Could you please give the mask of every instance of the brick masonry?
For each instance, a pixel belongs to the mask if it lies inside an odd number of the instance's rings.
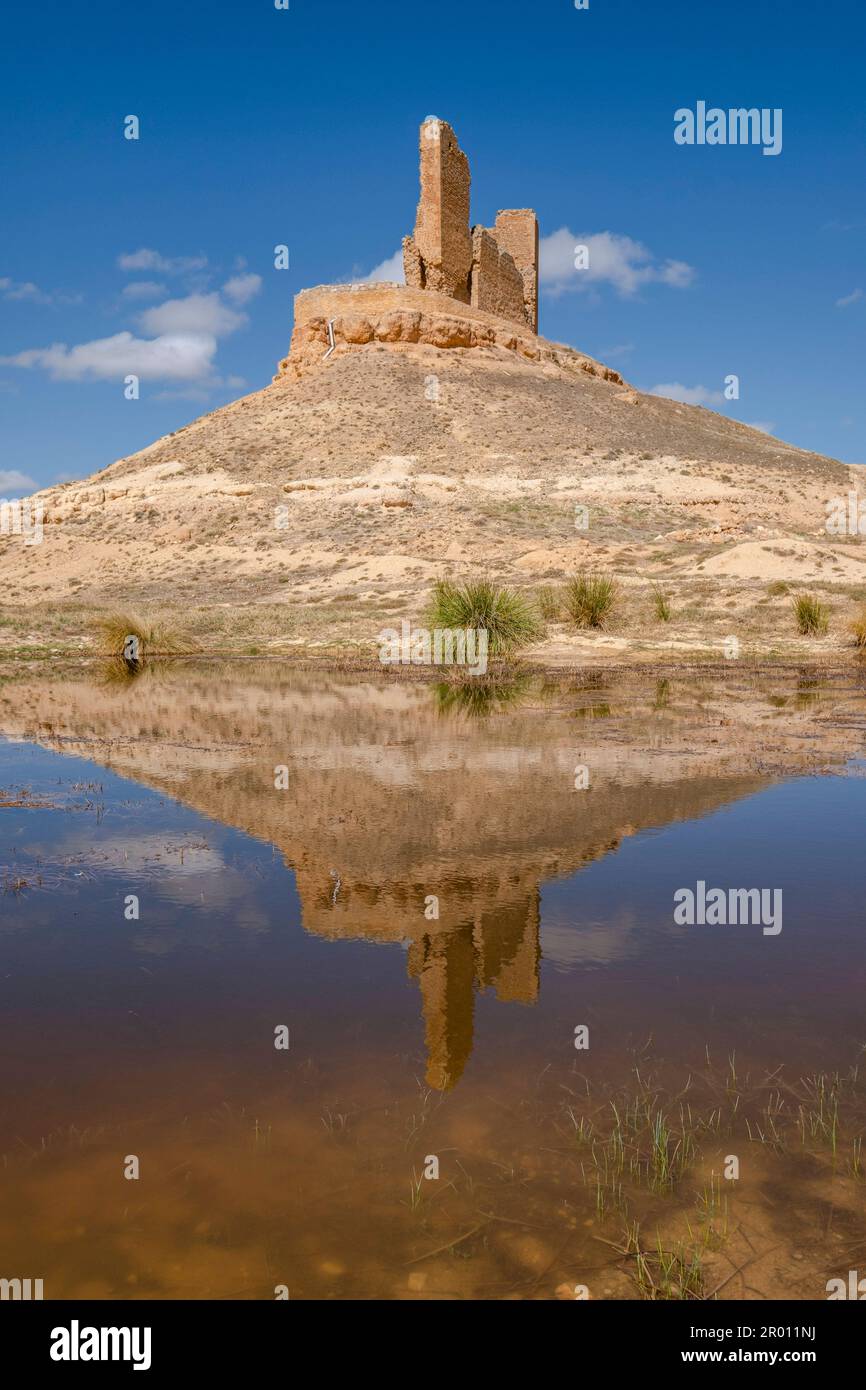
[[[538,226],[534,212],[528,208],[499,211],[493,228],[470,227],[470,167],[450,124],[431,116],[421,125],[419,139],[421,192],[414,233],[403,240],[403,257],[406,285],[414,289],[433,291],[529,327],[533,333],[538,333]]]

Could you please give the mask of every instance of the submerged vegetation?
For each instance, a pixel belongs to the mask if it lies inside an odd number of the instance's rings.
[[[733,1054],[723,1071],[712,1066],[689,1076],[684,1087],[672,1096],[638,1066],[634,1069],[636,1084],[599,1103],[586,1081],[584,1096],[563,1103],[559,1132],[574,1145],[581,1179],[594,1205],[597,1225],[619,1224],[619,1236],[597,1234],[594,1238],[618,1253],[622,1266],[644,1299],[712,1299],[730,1279],[707,1279],[707,1258],[725,1250],[732,1233],[729,1208],[747,1175],[756,1171],[756,1162],[747,1156],[754,1147],[772,1165],[783,1158],[789,1179],[801,1165],[812,1183],[822,1171],[828,1180],[852,1184],[851,1199],[857,1207],[863,1202],[857,1190],[864,1179],[862,1147],[866,1102],[856,1063],[846,1072],[816,1073],[789,1085],[778,1070],[755,1081],[741,1071]],[[652,1219],[652,1235],[641,1233]],[[846,1206],[841,1191],[836,1200]]]

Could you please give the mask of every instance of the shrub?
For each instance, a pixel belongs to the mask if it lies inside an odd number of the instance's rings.
[[[860,616],[849,625],[854,638],[855,645],[860,649],[866,649],[866,608],[860,615]]]
[[[518,593],[487,580],[471,580],[460,583],[450,580],[440,580],[435,584],[429,618],[431,627],[442,629],[462,629],[487,630],[490,656],[506,656],[544,636],[543,625],[528,602]]]
[[[565,607],[573,622],[579,627],[602,628],[609,617],[617,602],[619,591],[615,581],[607,575],[580,573],[567,583],[565,593]]]
[[[829,624],[829,610],[813,595],[804,594],[796,596],[793,600],[793,607],[798,630],[803,636],[816,636],[825,634],[828,630]]]
[[[162,626],[148,623],[128,614],[112,613],[98,618],[95,623],[102,649],[115,656],[123,656],[127,637],[134,636],[138,642],[138,656],[142,658],[148,655],[171,654],[190,650],[191,644],[182,640],[177,634]]]

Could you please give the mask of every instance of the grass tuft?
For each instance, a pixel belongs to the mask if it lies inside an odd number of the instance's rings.
[[[792,602],[798,630],[802,636],[818,636],[827,633],[829,626],[829,609],[813,595],[803,594],[795,596]]]
[[[544,634],[543,625],[531,606],[520,594],[485,579],[460,582],[441,580],[435,583],[429,617],[430,627],[442,629],[487,630],[489,654],[494,657],[511,655],[524,646],[539,640]]]
[[[860,616],[850,624],[850,629],[854,638],[855,646],[860,649],[866,649],[866,608]]]
[[[536,600],[543,619],[547,621],[556,621],[561,619],[563,615],[563,596],[561,588],[551,585],[543,585],[536,592]]]
[[[565,589],[565,606],[570,617],[577,627],[602,628],[614,609],[619,596],[619,590],[615,581],[607,575],[580,573],[567,583]]]
[[[127,613],[111,613],[95,619],[95,625],[102,650],[114,656],[123,656],[126,639],[131,636],[138,639],[139,657],[177,654],[194,648],[177,633],[161,625],[150,624]]]
[[[654,584],[652,588],[652,597],[655,614],[657,621],[666,623],[670,622],[672,611],[670,601],[668,597],[658,584]]]

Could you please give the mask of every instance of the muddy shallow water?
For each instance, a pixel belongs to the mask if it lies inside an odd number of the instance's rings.
[[[569,1298],[583,1285],[593,1298],[825,1298],[827,1280],[866,1266],[866,1024],[865,683],[808,676],[534,679],[461,690],[267,667],[174,663],[127,678],[94,667],[0,681],[0,1047],[0,1276],[43,1278],[46,1298],[307,1298]],[[779,931],[761,919],[728,925],[676,921],[675,893],[698,886],[780,892]]]

